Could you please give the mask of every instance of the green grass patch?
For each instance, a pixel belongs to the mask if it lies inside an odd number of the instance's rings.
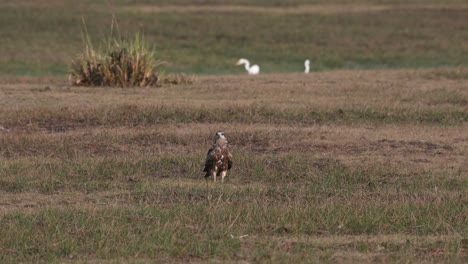
[[[79,26],[82,15],[86,14],[86,20],[92,27],[89,32],[91,39],[99,39],[108,31],[107,27],[112,18],[112,12],[116,12],[122,32],[144,32],[148,42],[155,43],[161,59],[169,62],[162,70],[169,72],[179,72],[212,74],[243,73],[242,69],[234,65],[237,59],[245,57],[260,65],[262,72],[300,72],[305,58],[311,59],[311,69],[315,71],[344,68],[359,69],[455,66],[466,66],[467,36],[464,26],[467,22],[464,8],[456,8],[462,1],[431,2],[432,8],[419,7],[413,5],[427,5],[426,1],[413,0],[396,3],[392,1],[360,1],[361,5],[389,5],[397,8],[381,11],[314,13],[308,14],[258,13],[210,11],[177,13],[171,12],[150,13],[131,11],[136,4],[128,1],[112,3],[110,7],[106,2],[98,3],[86,1],[77,6],[68,2],[44,6],[40,3],[24,5],[0,5],[0,15],[5,37],[0,45],[5,54],[0,60],[0,67],[2,75],[25,75],[64,74],[64,69],[56,65],[68,65],[72,54],[76,54],[82,45]],[[279,8],[283,6],[296,6],[300,4],[324,4],[324,1],[288,1],[283,3],[259,1],[237,1],[221,4],[238,4]],[[189,2],[162,2],[158,4],[178,4],[184,9]],[[194,0],[192,4],[201,4]],[[404,7],[412,4],[412,8]]]
[[[404,256],[416,260],[433,260],[444,261],[455,259],[460,250],[459,236],[467,235],[466,218],[468,208],[465,204],[467,181],[461,172],[452,171],[408,173],[402,168],[385,165],[350,166],[333,159],[318,159],[296,153],[281,156],[237,151],[235,166],[224,184],[216,184],[202,179],[203,156],[195,154],[152,156],[98,157],[79,159],[44,158],[4,161],[0,162],[0,188],[3,198],[17,196],[28,202],[31,210],[25,210],[20,203],[16,208],[10,207],[0,216],[0,261],[5,262],[98,261],[122,259],[133,261],[149,259],[160,261],[198,260],[247,261],[285,261],[291,258],[299,262],[331,260],[331,256],[337,252],[379,253],[399,261]],[[436,257],[417,253],[426,250],[442,250]],[[324,243],[315,240],[331,236],[342,240]]]
[[[290,198],[306,199],[315,196],[339,196],[354,195],[358,190],[366,192],[378,192],[382,191],[395,192],[401,191],[425,194],[435,189],[459,192],[468,184],[458,172],[454,171],[444,176],[428,172],[417,175],[404,173],[395,168],[387,167],[382,165],[369,168],[361,167],[347,167],[334,160],[312,159],[298,155],[288,155],[279,157],[269,154],[256,157],[250,152],[236,154],[236,166],[240,170],[232,170],[230,180],[233,184],[263,183],[268,185],[273,182],[275,187],[268,191],[269,195],[280,201]],[[16,193],[20,192],[38,190],[44,193],[54,193],[62,190],[92,192],[99,190],[124,189],[133,190],[136,184],[145,190],[158,186],[158,182],[167,179],[185,179],[202,180],[203,157],[201,154],[181,157],[177,155],[147,158],[143,157],[123,157],[61,160],[55,159],[49,160],[24,162],[6,161],[0,164],[1,168],[0,174],[2,181],[0,188],[4,191]],[[285,186],[275,191],[277,184]],[[298,188],[296,194],[293,188]]]
[[[460,232],[463,225],[460,209],[460,205],[449,202],[427,205],[369,206],[359,208],[339,205],[325,207],[279,208],[260,203],[249,203],[242,205],[222,200],[214,205],[180,205],[170,208],[146,207],[131,209],[49,209],[30,214],[18,212],[9,213],[2,218],[1,257],[2,261],[54,261],[76,257],[85,260],[89,258],[101,260],[113,260],[117,252],[121,258],[193,258],[208,259],[215,256],[219,259],[228,259],[242,252],[243,241],[237,237],[243,234],[254,234],[260,238],[260,244],[267,242],[261,237],[276,237],[283,235],[312,234],[318,232],[365,234],[385,233],[394,230],[409,233],[430,233],[443,234],[449,232],[449,226]],[[262,255],[262,250],[253,248],[248,251],[247,259],[253,259]],[[364,252],[370,251],[369,244],[357,245],[359,251]],[[300,253],[300,247],[292,247]],[[281,245],[273,240],[269,243]],[[12,241],[11,237],[18,238]]]

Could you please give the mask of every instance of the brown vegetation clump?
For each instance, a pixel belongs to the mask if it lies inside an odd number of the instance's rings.
[[[131,87],[135,86],[142,87],[153,86],[157,84],[158,78],[155,69],[159,64],[154,51],[146,44],[142,35],[137,33],[133,40],[117,40],[109,39],[101,50],[95,50],[88,35],[85,36],[85,50],[81,56],[72,62],[70,80],[72,85],[83,86],[102,86]]]
[[[160,78],[160,82],[163,84],[171,84],[175,85],[182,84],[192,84],[196,82],[197,80],[196,76],[182,73],[178,74],[170,74],[163,76]]]

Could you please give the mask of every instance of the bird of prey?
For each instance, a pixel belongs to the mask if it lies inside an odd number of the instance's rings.
[[[228,170],[230,170],[233,163],[233,159],[231,154],[228,148],[228,142],[225,136],[224,137],[224,132],[217,132],[215,135],[215,140],[213,145],[208,151],[204,168],[204,172],[206,172],[205,177],[212,177],[214,182],[216,182],[216,177],[221,175],[221,181],[223,182]]]

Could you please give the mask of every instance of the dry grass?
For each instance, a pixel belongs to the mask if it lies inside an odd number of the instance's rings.
[[[2,227],[0,239],[0,258],[2,262],[35,261],[109,261],[272,262],[349,261],[378,262],[464,262],[466,254],[461,241],[466,237],[468,148],[467,125],[467,89],[462,68],[401,71],[334,71],[307,75],[219,76],[198,77],[196,83],[189,85],[165,86],[155,89],[122,89],[70,87],[59,79],[10,78],[0,80],[0,154],[0,220]],[[235,156],[235,166],[226,184],[211,184],[202,179],[202,164],[213,133],[218,130],[225,130]]]
[[[173,122],[212,122],[263,123],[309,125],[331,122],[346,124],[379,124],[410,123],[453,125],[464,123],[467,119],[466,110],[467,100],[466,83],[461,79],[435,79],[429,76],[437,76],[434,70],[416,71],[394,71],[338,71],[307,75],[264,75],[254,79],[245,76],[205,77],[199,80],[197,85],[189,88],[185,85],[175,86],[169,89],[117,90],[110,95],[108,89],[96,89],[80,88],[74,89],[61,85],[48,85],[50,90],[44,91],[44,85],[3,85],[4,96],[0,99],[3,106],[10,110],[0,113],[4,127],[10,127],[14,129],[47,129],[60,126],[73,128],[99,126],[134,126]],[[241,82],[232,80],[242,78]]]
[[[86,28],[86,24],[83,33],[84,47],[81,55],[73,61],[71,67],[70,80],[72,85],[81,86],[139,87],[155,86],[158,80],[156,72],[156,68],[159,64],[155,52],[149,45],[141,33],[136,33],[133,39],[128,40],[122,39],[120,32],[114,36],[112,30],[106,42],[100,44],[101,48],[94,48],[97,44],[92,42]],[[113,22],[112,27],[115,27]]]
[[[467,126],[447,127],[436,127],[424,125],[386,125],[376,128],[371,126],[367,127],[336,125],[316,125],[309,127],[294,127],[279,125],[254,125],[219,123],[210,124],[166,124],[162,127],[158,126],[127,128],[82,128],[74,130],[58,127],[51,131],[43,133],[17,133],[3,132],[1,153],[5,158],[12,159],[30,156],[56,158],[64,156],[72,158],[97,157],[110,153],[118,156],[137,155],[143,153],[154,155],[162,155],[166,153],[183,154],[189,149],[200,150],[202,156],[204,148],[210,144],[208,131],[215,131],[220,128],[230,132],[230,142],[237,151],[241,151],[275,155],[285,155],[291,152],[304,155],[308,154],[318,159],[324,158],[341,160],[345,164],[354,165],[363,164],[370,165],[391,163],[413,173],[422,169],[434,171],[465,167],[466,163],[464,156],[468,147],[466,138],[462,136]],[[175,147],[180,145],[184,147],[179,149]]]
[[[171,74],[163,75],[162,74],[160,83],[165,84],[175,84],[173,85],[182,84],[192,84],[196,82],[197,81],[197,77],[195,75],[191,75],[180,73],[182,74]]]
[[[161,13],[165,12],[186,13],[214,12],[219,13],[243,13],[263,14],[276,15],[297,15],[302,14],[329,15],[363,13],[379,13],[387,11],[416,10],[426,11],[429,10],[438,10],[442,9],[449,10],[461,10],[468,9],[468,5],[459,3],[451,4],[442,3],[434,4],[414,4],[410,3],[404,4],[389,4],[349,3],[332,4],[328,3],[324,4],[298,4],[286,7],[284,6],[270,6],[266,5],[262,6],[242,5],[209,5],[211,4],[203,5],[132,5],[123,9],[129,11],[145,13]]]

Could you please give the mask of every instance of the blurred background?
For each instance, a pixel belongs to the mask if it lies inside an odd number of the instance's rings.
[[[133,36],[135,32],[141,31],[156,50],[161,60],[166,62],[160,70],[167,72],[179,72],[203,74],[221,74],[244,73],[244,68],[234,66],[238,58],[244,57],[261,66],[263,72],[302,72],[304,59],[311,59],[311,71],[339,69],[413,68],[446,66],[455,67],[468,65],[468,2],[461,0],[408,0],[404,1],[366,0],[347,1],[341,0],[257,0],[253,1],[241,0],[148,0],[142,1],[120,0],[96,1],[46,0],[42,1],[20,0],[2,0],[0,4],[0,75],[6,76],[27,75],[67,75],[70,63],[83,49],[82,31],[84,18],[91,39],[97,46],[103,38],[110,34],[112,19],[116,18],[121,36]]]

